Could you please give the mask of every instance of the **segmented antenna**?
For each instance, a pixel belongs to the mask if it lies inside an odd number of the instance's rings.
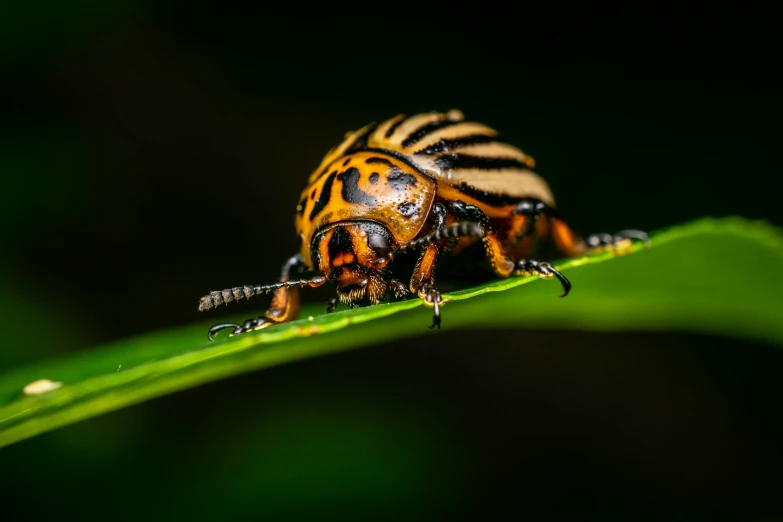
[[[267,294],[271,291],[286,287],[299,286],[299,287],[308,286],[314,287],[322,285],[327,279],[322,276],[318,276],[313,278],[293,281],[287,281],[266,285],[236,287],[219,291],[213,291],[200,299],[198,311],[205,311],[224,303],[226,304],[230,302],[244,298],[248,299],[255,295]]]
[[[482,237],[486,234],[481,224],[476,222],[470,222],[466,221],[452,224],[438,229],[418,239],[412,241],[406,244],[401,245],[395,253],[403,252],[420,247],[425,246],[443,239],[465,237]]]

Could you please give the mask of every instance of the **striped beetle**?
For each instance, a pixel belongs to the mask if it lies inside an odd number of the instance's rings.
[[[329,151],[312,174],[296,208],[295,228],[302,248],[285,262],[279,282],[267,285],[237,287],[210,293],[200,299],[199,310],[203,311],[231,301],[273,291],[272,303],[264,316],[238,323],[217,324],[209,330],[209,340],[220,329],[231,328],[234,335],[294,319],[299,311],[299,287],[319,287],[331,280],[336,286],[337,297],[330,300],[326,311],[333,311],[338,301],[351,307],[379,303],[392,294],[397,299],[413,294],[433,308],[433,327],[440,328],[442,297],[433,280],[437,265],[461,257],[474,260],[466,253],[477,250],[497,277],[534,274],[547,278],[554,276],[562,283],[564,298],[572,285],[551,263],[531,259],[547,241],[565,256],[576,256],[592,248],[623,245],[633,238],[648,242],[645,232],[628,229],[614,234],[597,234],[584,239],[574,233],[561,217],[548,184],[534,171],[535,159],[502,140],[496,131],[480,123],[467,121],[459,110],[400,116],[347,133],[343,141]],[[397,278],[402,274],[411,274],[407,283]]]

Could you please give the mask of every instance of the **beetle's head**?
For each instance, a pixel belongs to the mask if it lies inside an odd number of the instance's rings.
[[[344,304],[351,305],[367,297],[371,304],[377,304],[383,299],[387,289],[388,274],[385,268],[389,262],[395,243],[389,231],[382,225],[369,221],[353,221],[338,223],[320,232],[314,237],[313,252],[313,263],[319,271],[335,283],[339,300]]]

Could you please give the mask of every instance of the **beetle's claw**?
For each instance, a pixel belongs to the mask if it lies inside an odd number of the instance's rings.
[[[568,295],[572,286],[569,280],[559,271],[553,267],[550,263],[544,262],[540,262],[533,260],[520,260],[516,262],[515,274],[524,275],[528,275],[532,272],[539,274],[539,276],[543,278],[556,277],[560,282],[563,288],[564,293],[558,297],[564,297]]]
[[[566,297],[569,293],[571,288],[571,284],[569,280],[560,272],[548,263],[539,263],[539,269],[541,270],[542,276],[545,272],[545,271],[554,276],[559,280],[563,288],[564,293],[558,297]]]
[[[236,323],[224,323],[220,324],[213,325],[208,332],[208,337],[210,341],[214,341],[214,336],[218,331],[229,328],[233,328],[234,330],[231,335],[241,332],[242,326]]]
[[[439,311],[433,314],[433,323],[427,328],[432,329],[436,328],[440,329],[441,327],[441,320],[440,316]]]
[[[436,326],[439,330],[441,326],[440,307],[443,303],[443,300],[439,291],[434,286],[427,284],[421,289],[421,294],[424,299],[425,304],[433,307],[433,323],[429,328],[433,330]]]

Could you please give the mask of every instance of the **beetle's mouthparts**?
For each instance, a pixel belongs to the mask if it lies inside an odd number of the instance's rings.
[[[347,305],[351,305],[361,300],[366,296],[368,297],[370,304],[377,304],[381,302],[386,294],[388,286],[384,278],[376,274],[371,274],[367,276],[361,276],[357,274],[344,274],[339,280],[337,291],[340,302]]]
[[[367,288],[367,281],[365,280],[363,285],[354,285],[346,287],[338,288],[337,293],[338,293],[338,297],[341,303],[346,305],[350,305],[364,298]]]

